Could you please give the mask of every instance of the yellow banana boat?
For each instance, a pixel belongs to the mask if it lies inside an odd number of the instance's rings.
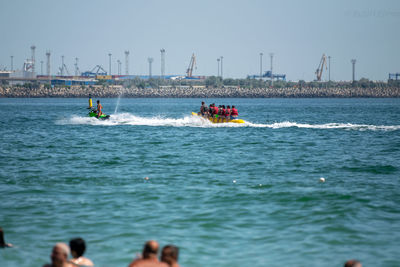
[[[221,119],[217,117],[219,116],[217,114],[216,117],[212,118],[213,117],[204,117],[198,114],[199,113],[192,112],[192,116],[196,116],[200,117],[204,119],[208,119],[210,122],[215,123],[245,123],[245,121],[241,119],[228,119],[228,120],[225,118]]]

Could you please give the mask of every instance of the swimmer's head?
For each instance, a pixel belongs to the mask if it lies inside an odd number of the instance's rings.
[[[86,249],[85,241],[81,238],[77,238],[70,240],[69,245],[71,250],[71,254],[72,254],[74,258],[77,258],[83,255]]]
[[[67,261],[70,251],[68,245],[64,243],[57,243],[53,248],[51,256],[52,263],[57,266]]]
[[[175,246],[171,245],[168,245],[164,247],[161,254],[161,259],[163,262],[167,262],[168,264],[172,265],[173,263],[178,261],[179,252],[179,248]]]
[[[361,262],[360,262],[356,260],[350,260],[346,262],[344,266],[345,267],[362,267],[362,266]]]
[[[144,247],[143,250],[143,258],[150,258],[150,257],[155,255],[157,258],[157,256],[159,245],[156,241],[152,240],[146,242]]]

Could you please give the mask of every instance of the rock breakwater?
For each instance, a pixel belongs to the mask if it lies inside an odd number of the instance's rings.
[[[196,86],[192,87],[186,86],[178,87],[142,88],[138,88],[134,87],[128,88],[121,86],[87,86],[55,87],[51,88],[42,86],[35,88],[29,88],[18,86],[0,86],[0,97],[30,98],[39,97],[60,97],[75,98],[86,97],[90,94],[94,97],[110,98],[119,96],[135,98],[230,98],[298,98],[327,97],[339,98],[342,97],[366,97],[395,98],[400,97],[400,87],[366,88],[358,87],[336,88],[315,88],[310,87],[300,88],[293,87],[285,88],[249,88],[229,87],[209,88]]]

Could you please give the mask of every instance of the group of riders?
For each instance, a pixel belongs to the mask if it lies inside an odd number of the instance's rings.
[[[218,118],[218,121],[223,121],[223,119],[227,120],[233,120],[238,118],[238,111],[234,105],[230,106],[231,105],[224,106],[226,105],[220,105],[217,107],[214,102],[208,106],[203,101],[200,108],[200,112],[198,114],[204,117],[209,118]]]
[[[218,118],[218,121],[223,121],[224,118],[227,122],[229,120],[233,120],[238,118],[238,111],[234,105],[230,106],[231,105],[224,106],[226,105],[220,105],[217,107],[214,102],[208,106],[203,101],[201,104],[200,111],[198,114],[204,117],[209,118]],[[101,105],[99,100],[97,100],[97,108],[95,111],[92,107],[92,111],[97,113],[97,118],[98,118],[103,114],[102,109],[102,105]],[[89,100],[89,105],[91,109],[91,97]]]

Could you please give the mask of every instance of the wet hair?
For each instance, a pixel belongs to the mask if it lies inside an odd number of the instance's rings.
[[[6,245],[4,238],[4,233],[2,228],[0,228],[0,247],[5,247]]]
[[[83,255],[86,249],[85,241],[81,238],[70,239],[69,245],[71,250],[72,253],[72,251],[76,252],[77,256],[79,257]]]
[[[97,100],[97,103],[100,103],[100,100]]]
[[[223,105],[222,106],[225,110],[225,105]]]
[[[145,243],[142,254],[143,254],[143,258],[149,258],[151,254],[153,254],[157,255],[158,249],[158,243],[154,241],[149,241]]]
[[[229,104],[228,106],[227,104],[227,108],[230,108]]]
[[[232,104],[232,108],[235,108],[234,104],[233,106]]]
[[[348,260],[344,265],[344,267],[361,267],[361,263],[359,261],[355,260]]]
[[[173,245],[167,245],[163,247],[161,255],[161,261],[165,262],[171,265],[173,262],[177,262],[178,260],[179,252],[179,248]]]

